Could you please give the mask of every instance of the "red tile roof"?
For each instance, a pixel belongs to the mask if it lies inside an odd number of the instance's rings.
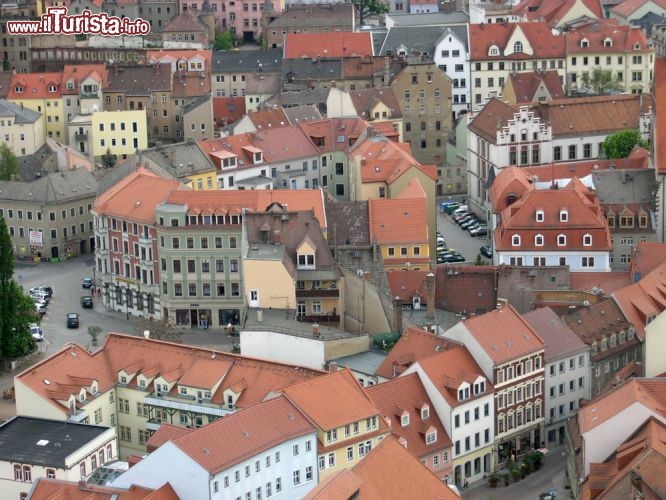
[[[544,342],[533,329],[510,304],[487,313],[464,320],[463,325],[487,355],[497,365],[544,349]]]
[[[436,336],[432,333],[417,327],[411,326],[400,336],[398,341],[376,370],[376,374],[384,378],[391,379],[401,374],[414,363],[427,358],[437,353],[461,345],[452,340]],[[404,274],[402,273],[388,273],[391,274]]]
[[[430,381],[446,400],[450,407],[454,408],[460,405],[469,403],[469,399],[462,402],[458,400],[458,389],[463,382],[474,384],[479,377],[486,379],[486,392],[481,395],[472,395],[472,399],[486,396],[493,393],[494,389],[492,381],[487,379],[482,370],[464,345],[458,345],[417,362]]]
[[[311,34],[301,34],[287,33],[285,38],[283,55],[283,59],[308,58],[331,58],[354,57],[374,54],[371,32],[335,32],[333,33]]]
[[[512,14],[523,17],[524,19],[532,21],[542,20],[547,22],[552,26],[556,26],[574,7],[578,8],[581,2],[574,0],[524,0],[513,7]],[[594,17],[603,19],[604,15],[600,0],[582,0],[582,4],[589,9],[590,14]]]
[[[182,190],[172,192],[165,202],[179,204],[187,204],[190,213],[200,213],[204,211],[214,214],[240,213],[241,209],[246,208],[252,211],[263,211],[275,202],[286,205],[290,211],[313,211],[323,231],[327,228],[327,222],[324,205],[324,199],[322,191],[317,189],[302,190],[213,190],[196,191]]]
[[[318,485],[305,496],[303,500],[322,500],[354,498],[360,500],[394,500],[412,498],[447,500],[460,500],[459,496],[444,482],[429,470],[393,438],[387,437],[350,471],[345,470],[327,479]]]
[[[564,357],[582,353],[586,351],[588,347],[580,338],[580,337],[569,328],[550,307],[543,307],[523,314],[523,319],[528,323],[544,342],[544,362],[549,363],[560,359]]]
[[[418,271],[411,270],[397,273],[393,272],[387,274],[388,283],[391,293],[391,298],[400,297],[403,303],[411,305],[413,297],[419,295],[422,304],[427,304],[427,295],[426,276],[430,271]]]
[[[581,184],[575,177],[565,188],[560,189],[530,190],[517,201],[501,211],[501,219],[495,231],[495,247],[497,251],[526,250],[557,251],[563,252],[583,250],[590,247],[584,245],[584,235],[591,235],[594,251],[611,251],[612,244],[606,218],[594,193]],[[567,209],[568,217],[566,222],[560,222],[560,211]],[[536,222],[536,211],[543,211],[544,217],[543,222]],[[520,235],[520,246],[514,246],[511,239],[515,235]],[[558,245],[558,237],[561,233],[566,236],[565,245]],[[543,245],[536,246],[535,238],[538,234],[543,236]]]
[[[617,333],[628,328],[629,324],[622,313],[615,301],[611,299],[606,299],[586,307],[582,307],[569,314],[562,316],[562,320],[588,345],[601,342],[603,336],[607,337],[612,333]]]
[[[438,307],[451,312],[466,314],[476,313],[476,315],[496,308],[498,282],[497,277],[497,269],[490,265],[453,265],[443,264],[436,267],[436,303]]]
[[[213,97],[213,114],[216,125],[220,127],[223,127],[235,122],[244,116],[246,112],[244,97]]]
[[[433,453],[450,448],[452,444],[417,373],[412,373],[389,381],[366,388],[366,392],[386,420],[390,422],[391,433],[394,437],[406,440],[406,448],[418,458],[423,458]],[[430,444],[426,444],[425,435],[431,427],[437,432],[437,440]],[[421,409],[428,404],[429,411],[426,419],[422,418]],[[409,425],[402,426],[402,417],[405,413],[409,415]]]
[[[475,24],[469,24],[470,54],[470,60],[474,61],[489,60],[512,60],[565,58],[564,36],[552,32],[551,28],[546,22],[536,22]],[[513,45],[509,46],[516,39],[520,37],[520,31],[527,41],[527,45],[522,52],[513,52]],[[499,49],[496,55],[490,55],[490,49],[493,45]]]
[[[635,12],[639,9],[647,4],[651,3],[655,4],[662,9],[666,9],[666,0],[625,0],[616,5],[611,9],[611,13],[619,17],[627,19]]]
[[[618,20],[595,20],[594,22],[580,27],[581,28],[572,27],[566,35],[566,45],[567,55],[574,54],[615,54],[625,52],[635,53],[648,51],[652,52],[648,39],[642,27],[618,24]],[[582,46],[582,40],[587,40],[587,46]],[[607,39],[611,39],[611,46],[605,43]]]
[[[48,99],[60,99],[63,91],[62,81],[63,76],[61,72],[53,72],[49,73],[17,73],[12,76],[10,87],[7,99],[11,100]],[[49,86],[55,86],[55,92],[49,92]],[[17,88],[22,89],[22,92],[16,92]]]
[[[572,290],[592,292],[594,288],[602,290],[603,294],[608,296],[615,291],[626,286],[631,283],[629,272],[570,272],[570,286]]]
[[[593,400],[590,404],[581,407],[578,414],[578,421],[581,434],[586,433],[611,419],[627,408],[636,404],[643,406],[646,410],[662,419],[666,418],[666,378],[645,379],[633,378],[620,385],[614,390]]]
[[[139,486],[132,486],[128,489],[108,486],[100,486],[88,484],[83,481],[77,482],[42,478],[35,479],[34,485],[29,497],[34,500],[52,500],[56,499],[79,500],[180,500],[178,496],[168,482],[155,490]]]
[[[612,296],[619,306],[624,315],[635,328],[639,338],[644,339],[645,335],[645,327],[648,321],[666,309],[666,260],[637,282],[614,292]]]
[[[187,428],[169,424],[167,423],[162,423],[159,427],[151,436],[146,445],[148,453],[150,453],[161,446],[165,443],[176,439],[191,432],[191,430]]]
[[[666,244],[655,242],[638,242],[634,253],[632,257],[631,266],[630,270],[632,282],[641,278],[666,261]]]
[[[222,418],[173,440],[175,445],[212,475],[220,472],[288,440],[315,433],[314,425],[285,397],[279,396],[254,405],[249,408]]]
[[[82,91],[79,87],[85,79],[91,77],[100,83],[100,90],[107,87],[108,83],[108,73],[106,65],[102,63],[103,64],[87,64],[65,65],[63,69],[62,79],[63,85],[63,94],[77,94]],[[74,84],[74,90],[67,90],[67,82],[72,80]]]
[[[327,374],[300,384],[292,385],[282,390],[286,397],[295,405],[320,429],[324,431],[339,427],[368,418],[379,415],[379,411],[370,400],[350,371],[346,368],[333,373]]]
[[[211,92],[211,81],[209,76],[205,72],[199,73],[200,72],[177,71],[172,73],[172,97],[178,98],[183,97],[189,97],[210,96]]]
[[[395,142],[377,138],[371,138],[365,140],[356,146],[349,154],[354,158],[361,158],[361,179],[363,183],[384,182],[390,185],[403,175],[411,168],[416,168],[422,171],[429,177],[436,181],[438,178],[435,170],[422,165],[412,156],[408,144]]]
[[[666,112],[656,106],[656,102],[666,102],[666,60],[662,57],[656,57],[654,70],[655,74],[654,81],[654,101],[653,106],[655,116],[654,127],[654,163],[656,171],[660,175],[666,175]]]
[[[418,198],[372,199],[368,200],[369,214],[369,222],[371,239],[381,245],[394,244],[428,244],[427,211],[427,200],[425,196]]]
[[[188,11],[182,11],[182,12],[169,20],[162,28],[162,33],[175,33],[182,32],[194,33],[203,32],[207,35],[208,30],[207,26],[196,13],[194,10],[194,15]]]
[[[311,138],[321,153],[335,151],[349,151],[350,147],[349,141],[355,142],[369,127],[369,123],[358,117],[351,118],[337,118],[301,123],[300,127],[306,135]]]
[[[517,103],[526,103],[533,102],[537,97],[537,93],[542,87],[546,89],[551,99],[563,98],[565,95],[559,75],[556,70],[549,70],[544,72],[540,71],[536,71],[512,73],[508,76],[507,83],[511,85]]]
[[[181,188],[180,182],[164,179],[143,168],[139,168],[103,193],[97,198],[93,206],[93,211],[97,214],[103,214],[149,224],[155,224],[155,212],[157,205],[163,203],[171,193]]]

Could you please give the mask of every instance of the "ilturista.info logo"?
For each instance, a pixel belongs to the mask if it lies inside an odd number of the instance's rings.
[[[105,13],[95,14],[86,9],[81,14],[73,15],[67,15],[67,7],[49,7],[46,13],[42,14],[39,21],[7,21],[7,29],[10,34],[16,35],[67,34],[84,34],[108,36],[120,36],[125,35],[132,36],[147,35],[150,31],[150,23],[140,18],[133,20],[111,16]]]

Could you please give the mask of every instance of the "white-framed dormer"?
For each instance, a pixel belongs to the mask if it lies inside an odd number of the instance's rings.
[[[521,242],[521,238],[520,235],[516,234],[513,234],[511,238],[511,245],[515,247],[520,246]]]
[[[582,244],[583,242],[583,246],[592,246],[592,235],[590,234],[584,234]]]
[[[564,234],[558,234],[557,239],[557,246],[566,246],[566,235]]]
[[[458,401],[463,401],[468,400],[472,396],[470,384],[467,382],[462,382],[458,387],[457,393],[457,397]]]
[[[499,47],[495,44],[492,44],[489,49],[488,51],[488,55],[491,56],[498,56],[500,55],[500,51]]]
[[[474,381],[473,388],[473,392],[474,396],[477,396],[485,393],[487,388],[486,381],[485,377],[481,376],[476,377],[478,378]]]
[[[87,398],[87,393],[85,389],[86,388],[81,388],[78,394],[78,398],[77,398],[80,403],[85,403],[85,402]]]
[[[315,256],[316,250],[316,246],[307,235],[298,246],[296,250],[297,256],[297,269],[301,270],[316,269],[316,264]]]
[[[433,444],[438,441],[437,440],[437,431],[435,427],[434,426],[430,426],[425,432],[425,443],[428,445]]]
[[[608,37],[606,37],[603,41],[603,46],[607,48],[608,48],[612,47],[613,43],[612,38]]]
[[[92,395],[94,395],[98,394],[99,390],[99,384],[97,380],[93,380],[90,387],[90,391]]]
[[[545,218],[545,215],[544,210],[540,209],[536,211],[535,218],[536,222],[544,222]]]
[[[544,246],[544,237],[542,234],[538,234],[534,236],[534,245],[540,247]]]
[[[562,222],[568,222],[569,218],[568,217],[568,210],[563,208],[564,209],[560,209],[559,216],[559,221]]]
[[[428,403],[424,403],[420,408],[420,415],[422,420],[428,419],[430,416],[430,406]]]
[[[588,38],[584,37],[580,42],[580,47],[584,48],[588,48],[590,43]]]
[[[408,427],[410,424],[410,415],[408,411],[407,410],[403,410],[399,415],[400,419],[401,427]]]
[[[163,377],[157,377],[153,383],[155,392],[157,397],[161,397],[166,395],[170,392],[171,388],[171,384],[169,384]]]

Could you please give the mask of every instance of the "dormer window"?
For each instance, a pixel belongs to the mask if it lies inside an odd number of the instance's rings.
[[[520,246],[520,235],[513,235],[512,238],[512,246]]]
[[[74,83],[72,81],[68,81],[67,84],[67,90],[74,90]]]
[[[614,214],[611,214],[607,215],[607,221],[609,228],[614,228],[615,226],[615,216]]]
[[[641,48],[640,44],[639,43],[635,43],[633,48],[635,49],[633,50],[640,50]]]
[[[561,211],[560,209],[560,214],[559,218],[560,222],[568,222],[568,211],[564,209],[562,209]]]
[[[86,399],[85,393],[83,390],[79,396],[79,401],[83,403]]]
[[[120,376],[120,383],[123,384],[127,384],[127,377],[123,375],[124,376]]]
[[[604,351],[608,349],[608,340],[604,337],[603,339],[602,337],[600,348],[601,351]]]
[[[585,48],[589,47],[589,40],[587,38],[583,38],[585,39],[581,40],[581,47]]]
[[[537,210],[536,215],[536,221],[539,222],[543,222],[545,218],[544,211],[542,210]]]
[[[24,87],[19,85],[18,84],[15,88],[15,93],[19,94],[24,92]]]
[[[253,162],[256,163],[260,163],[263,161],[262,154],[261,152],[255,152]]]
[[[485,381],[482,380],[474,384],[474,394],[476,395],[483,394],[485,391]]]
[[[409,426],[409,414],[405,412],[401,417],[401,425],[402,427],[406,427]]]
[[[535,236],[534,242],[535,246],[543,246],[544,244],[544,239],[543,235],[539,234]]]
[[[470,398],[470,389],[468,385],[467,387],[461,388],[458,391],[458,399],[459,401],[463,401]]]
[[[523,51],[523,46],[522,42],[518,41],[514,43],[514,47],[513,48],[515,53],[522,53]]]
[[[48,86],[48,91],[49,93],[53,93],[57,92],[57,86],[52,84]]]
[[[592,244],[592,236],[589,234],[585,234],[583,237],[583,245],[586,246],[591,246]]]
[[[562,234],[559,234],[557,237],[557,245],[560,246],[566,246],[566,235]]]
[[[222,160],[222,168],[226,168],[235,167],[236,165],[236,159],[235,155],[230,157],[224,158]]]
[[[612,39],[608,38],[606,38],[603,43],[604,45],[604,47],[612,47]]]
[[[297,256],[298,262],[298,269],[315,269],[315,258],[314,254],[300,254]]]
[[[436,430],[432,430],[426,434],[426,444],[431,444],[436,442],[437,440],[437,432]]]
[[[421,418],[424,420],[429,418],[429,406],[424,406],[421,410]]]
[[[612,333],[610,337],[610,347],[611,349],[615,347],[617,343],[617,337],[615,333]]]
[[[498,56],[499,54],[499,49],[496,45],[492,45],[489,50],[489,55],[494,56]]]

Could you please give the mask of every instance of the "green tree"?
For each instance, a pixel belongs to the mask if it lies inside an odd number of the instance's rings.
[[[217,50],[230,50],[233,46],[234,38],[232,32],[227,30],[228,31],[217,32],[215,36],[214,49]]]
[[[0,147],[0,180],[11,180],[12,176],[18,174],[18,161],[16,157],[12,151],[11,151],[6,143],[3,143]]]
[[[112,168],[116,163],[116,159],[112,153],[111,152],[110,148],[107,148],[105,154],[101,156],[101,161],[105,168]]]
[[[19,284],[13,280],[14,262],[14,254],[12,245],[4,218],[0,217],[0,358],[14,358],[29,353],[34,346],[34,342],[29,332],[28,324],[37,321],[34,303],[30,297],[25,294]]]
[[[642,139],[639,131],[632,129],[626,129],[607,136],[603,144],[603,153],[606,159],[611,159],[626,158],[634,147],[634,146],[638,145],[646,149],[648,145],[646,141]]]
[[[389,11],[389,5],[382,0],[360,0],[355,4],[358,9],[359,13],[359,24],[363,25],[366,17],[373,15],[378,15],[386,13]]]
[[[587,86],[591,87],[595,94],[600,95],[607,94],[614,91],[618,91],[622,89],[622,85],[617,81],[613,79],[613,74],[611,70],[598,67],[593,69],[592,74],[588,78]]]

